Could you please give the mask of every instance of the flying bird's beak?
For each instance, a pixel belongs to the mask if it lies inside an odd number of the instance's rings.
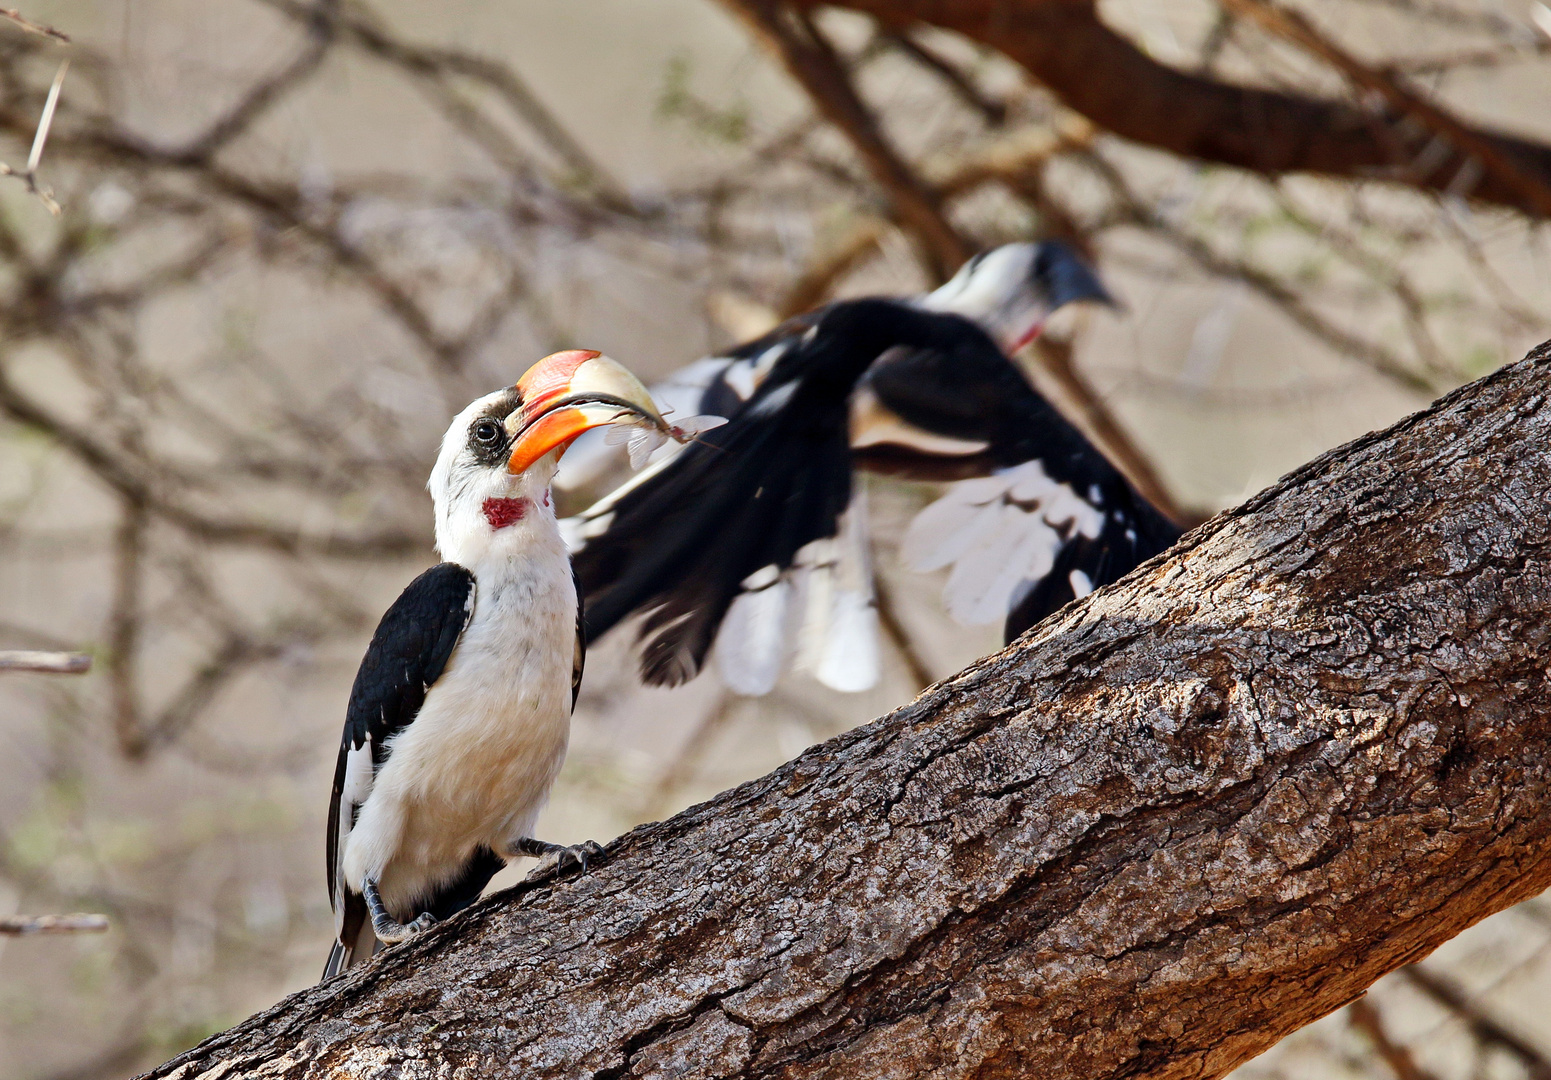
[[[1083,301],[1100,303],[1113,308],[1120,308],[1120,304],[1105,287],[1091,268],[1074,252],[1062,245],[1059,254],[1050,269],[1047,299],[1052,312],[1070,303]]]
[[[592,350],[566,350],[549,355],[532,366],[516,383],[524,404],[505,421],[513,440],[507,469],[513,474],[521,473],[554,448],[565,448],[573,439],[592,428],[612,424],[633,425],[673,438],[674,432],[659,413],[647,388],[631,372],[615,361]]]
[[[1098,303],[1116,310],[1124,310],[1122,306],[1105,287],[1096,274],[1070,247],[1058,241],[1045,241],[1042,247],[1049,260],[1040,270],[1041,279],[1036,284],[1036,292],[1042,295],[1046,313],[1007,347],[1008,354],[1014,354],[1043,333],[1050,318],[1068,305],[1081,302]]]

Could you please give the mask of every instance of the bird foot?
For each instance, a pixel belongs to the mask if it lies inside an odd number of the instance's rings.
[[[534,857],[543,860],[529,875],[530,880],[550,876],[562,876],[574,867],[581,874],[586,874],[592,863],[602,863],[607,857],[605,849],[595,841],[588,840],[580,844],[567,846],[555,844],[524,837],[517,840],[510,846],[513,854]]]
[[[438,919],[429,912],[424,912],[408,923],[399,923],[388,913],[381,899],[377,883],[367,878],[363,884],[363,893],[372,922],[373,930],[378,939],[389,944],[398,943],[436,924]]]

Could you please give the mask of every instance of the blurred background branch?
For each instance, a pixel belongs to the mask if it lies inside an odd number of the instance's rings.
[[[91,914],[70,914],[68,915],[16,916],[0,916],[0,935],[18,936],[22,935],[39,934],[100,933],[110,929],[106,916]]]
[[[87,653],[51,652],[36,650],[0,650],[0,671],[21,671],[78,674],[87,672],[91,666],[91,658]]]

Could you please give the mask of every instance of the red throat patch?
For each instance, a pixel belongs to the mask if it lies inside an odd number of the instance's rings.
[[[520,498],[487,498],[482,505],[482,511],[492,529],[498,530],[513,524],[524,517],[528,508],[528,500]]]

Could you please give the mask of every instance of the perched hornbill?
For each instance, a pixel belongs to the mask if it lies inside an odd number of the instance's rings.
[[[876,618],[863,503],[853,496],[852,470],[858,466],[921,479],[961,479],[911,523],[901,550],[907,563],[922,571],[953,565],[944,596],[951,614],[969,624],[1003,620],[1008,641],[1073,598],[1110,582],[1173,542],[1179,531],[1134,490],[1108,460],[1032,388],[1007,355],[1034,337],[1054,310],[1079,299],[1112,302],[1090,269],[1063,243],[1011,244],[976,257],[938,291],[914,301],[870,299],[839,302],[783,324],[757,341],[686,367],[657,389],[660,405],[730,418],[728,423],[665,457],[579,515],[563,522],[585,600],[589,634],[599,636],[632,613],[643,612],[641,667],[647,683],[676,684],[697,674],[713,644],[724,681],[741,694],[764,694],[792,661],[837,690],[865,690],[878,678]]]
[[[645,388],[620,365],[594,352],[570,349],[540,360],[513,386],[477,399],[453,419],[430,477],[437,549],[445,561],[417,577],[383,616],[364,657],[350,696],[332,792],[327,835],[328,883],[338,931],[323,978],[369,958],[380,942],[395,942],[470,905],[508,857],[549,855],[568,865],[602,855],[595,843],[566,848],[533,839],[530,833],[562,763],[585,650],[578,592],[552,505],[550,485],[560,454],[580,432],[602,425],[626,425],[663,437],[670,434]]]

